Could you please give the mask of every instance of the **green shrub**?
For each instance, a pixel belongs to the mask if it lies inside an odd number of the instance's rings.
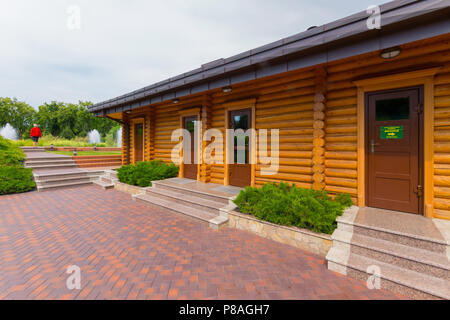
[[[56,147],[91,147],[95,144],[90,144],[87,137],[74,137],[73,139],[69,140],[62,138],[58,137],[54,137],[50,135],[44,135],[39,141],[38,146],[49,146],[52,144]],[[12,141],[12,143],[17,146],[32,146],[32,139],[27,139],[23,140]],[[105,143],[98,143],[96,147],[115,147],[115,145],[108,145]]]
[[[151,181],[161,180],[178,176],[179,167],[173,164],[167,164],[159,160],[155,160],[148,162],[139,162],[135,165],[129,165],[123,166],[117,170],[118,172],[118,177],[119,181],[128,184],[142,187],[146,187],[151,186]]]
[[[25,192],[32,190],[36,185],[33,180],[32,169],[20,167],[8,167],[0,167],[0,195]]]
[[[342,214],[344,209],[352,205],[351,197],[345,194],[337,195],[335,201],[324,191],[320,191],[309,189],[299,188],[294,185],[290,186],[286,183],[275,184],[273,183],[268,183],[259,188],[247,187],[239,193],[234,202],[242,213],[250,214],[260,219],[281,225],[294,226],[311,230],[315,232],[330,234],[334,231],[337,225],[336,218]]]
[[[25,154],[23,152],[20,148],[9,141],[0,136],[0,166],[21,166],[22,162],[25,158]]]
[[[32,169],[24,168],[23,169],[22,162],[25,158],[25,155],[21,149],[11,141],[7,140],[0,136],[0,195],[25,192],[32,190],[36,186],[33,180]]]

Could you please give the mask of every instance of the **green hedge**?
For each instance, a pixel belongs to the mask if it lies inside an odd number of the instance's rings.
[[[128,184],[142,187],[146,187],[151,186],[151,181],[161,180],[178,176],[179,167],[173,164],[167,164],[159,160],[154,160],[149,162],[139,162],[135,165],[129,165],[123,166],[117,170],[118,172],[118,177],[119,181]]]
[[[260,219],[277,224],[305,228],[317,232],[330,234],[337,228],[336,218],[341,215],[345,209],[353,204],[350,195],[346,194],[340,194],[336,196],[334,200],[324,191],[300,188],[294,185],[290,186],[286,183],[275,184],[271,183],[267,183],[260,188],[247,187],[243,190],[241,190],[234,202],[242,213],[250,214]]]
[[[25,155],[21,149],[17,146],[0,136],[0,195],[25,192],[29,191],[35,188],[36,184],[33,180],[32,169],[22,167],[22,162],[25,158]]]
[[[20,166],[22,165],[22,161],[25,159],[25,155],[21,149],[7,140],[0,136],[0,166]]]
[[[33,189],[36,185],[33,180],[32,169],[20,167],[0,167],[0,195],[4,195],[6,194],[27,192]]]

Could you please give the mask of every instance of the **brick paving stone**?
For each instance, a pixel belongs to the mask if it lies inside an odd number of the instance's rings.
[[[226,228],[216,232],[202,224],[170,213],[163,209],[132,201],[130,195],[112,190],[105,191],[92,185],[38,193],[34,192],[0,197],[0,299],[400,299],[404,298],[383,290],[369,290],[364,283],[327,270],[324,259],[296,248],[278,243],[240,230]],[[81,268],[81,290],[70,290],[66,288],[67,268],[72,264]]]

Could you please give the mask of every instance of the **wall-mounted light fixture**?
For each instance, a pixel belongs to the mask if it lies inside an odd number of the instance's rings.
[[[401,48],[399,47],[392,47],[394,48],[390,48],[382,50],[380,54],[380,57],[384,59],[391,59],[397,57],[401,52]]]
[[[222,90],[223,93],[230,93],[232,91],[232,87],[230,86],[225,86],[227,87],[223,87]]]
[[[174,99],[171,101],[175,104],[179,103],[180,100],[178,99]]]

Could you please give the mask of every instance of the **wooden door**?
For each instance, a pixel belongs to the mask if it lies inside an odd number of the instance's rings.
[[[195,162],[195,130],[194,130],[197,120],[197,115],[192,117],[184,117],[184,127],[190,134],[190,138],[189,142],[185,141],[184,142],[183,150],[190,149],[190,156],[183,151],[184,155],[188,156],[186,159],[185,156],[183,162],[184,170],[184,177],[190,179],[197,179],[197,174],[198,166]]]
[[[366,94],[367,118],[367,148],[366,152],[368,161],[367,166],[368,177],[367,182],[367,206],[420,214],[423,210],[422,205],[423,187],[422,168],[423,159],[422,141],[423,119],[422,115],[423,97],[423,88],[417,88],[403,89]]]
[[[143,149],[144,145],[143,124],[141,123],[139,124],[135,124],[134,131],[134,150],[135,154],[134,158],[135,162],[142,162],[143,160],[143,153],[144,155]]]
[[[228,165],[229,180],[229,184],[233,186],[243,187],[251,185],[251,175],[250,152],[250,135],[234,134],[234,146],[232,151],[233,163]],[[236,130],[241,129],[245,132],[251,128],[251,109],[246,109],[244,110],[239,110],[231,111],[229,117],[230,121],[229,128]]]

